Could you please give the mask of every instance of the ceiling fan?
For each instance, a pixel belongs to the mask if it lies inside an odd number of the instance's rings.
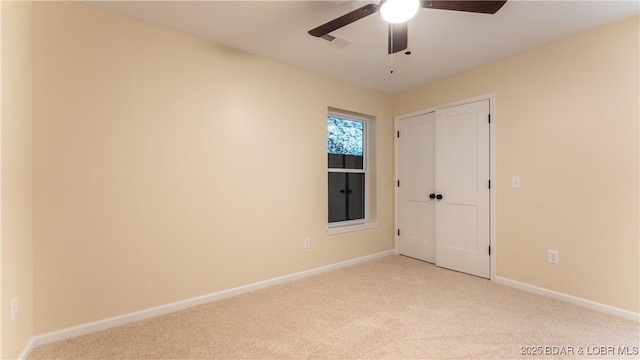
[[[330,33],[351,23],[377,12],[389,23],[388,50],[388,54],[392,54],[407,49],[408,43],[408,38],[407,21],[414,16],[420,7],[425,8],[471,12],[478,13],[495,14],[507,1],[496,1],[474,0],[467,1],[457,0],[432,1],[422,0],[383,0],[378,4],[370,4],[366,5],[308,31],[310,35],[322,38],[327,36],[331,40]]]

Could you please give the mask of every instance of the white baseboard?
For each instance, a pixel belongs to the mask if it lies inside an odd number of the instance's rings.
[[[493,280],[494,282],[536,294],[552,298],[608,314],[635,321],[640,321],[640,314],[603,304],[562,293],[547,289],[497,276]]]
[[[18,358],[18,360],[22,360],[27,359],[31,351],[34,347],[34,338],[32,337],[25,347],[21,353]]]
[[[394,254],[395,250],[390,250],[382,252],[312,269],[279,277],[242,286],[198,297],[114,317],[64,329],[35,336],[23,353],[27,355],[33,347],[44,345],[88,334],[107,329],[142,320],[177,311],[218,300],[235,296],[295,280],[314,275],[372,260],[382,257]]]

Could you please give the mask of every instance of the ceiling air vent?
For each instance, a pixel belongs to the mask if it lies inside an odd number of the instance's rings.
[[[334,35],[328,34],[326,34],[320,37],[320,38],[326,41],[335,47],[340,48],[338,49],[343,49],[352,44],[351,42],[343,38]]]

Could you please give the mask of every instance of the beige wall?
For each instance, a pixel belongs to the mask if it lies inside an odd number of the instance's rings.
[[[245,54],[78,4],[35,3],[33,17],[33,217],[35,273],[35,334],[43,333],[173,302],[393,248],[393,116],[495,91],[497,95],[497,183],[498,187],[497,272],[500,276],[625,309],[638,312],[639,209],[638,18],[621,23],[421,88],[393,98],[273,61]],[[326,113],[328,106],[376,116],[377,172],[376,215],[380,224],[376,229],[331,236],[326,235]],[[560,250],[560,266],[546,263],[546,249]],[[509,186],[511,175],[521,175],[523,187],[516,191]],[[302,249],[305,236],[312,237],[312,249]],[[3,275],[6,260],[3,235]]]
[[[2,78],[1,83],[1,135],[0,139],[1,167],[1,220],[0,224],[1,276],[1,338],[2,348],[0,354],[1,359],[17,358],[21,353],[33,335],[33,252],[32,229],[32,134],[31,107],[31,3],[1,1],[0,5],[1,9],[1,52],[2,56],[1,65]],[[18,317],[12,322],[10,318],[10,302],[13,297],[18,297]]]
[[[497,203],[497,275],[503,277],[635,312],[640,312],[639,293],[639,242],[639,162],[639,22],[638,17],[420,88],[394,98],[394,113],[398,115],[496,91]],[[560,265],[552,265],[547,262],[547,249],[559,250]],[[522,176],[522,189],[512,189],[510,183],[513,175]]]
[[[35,334],[39,334],[161,305],[299,271],[393,249],[393,123],[391,97],[273,61],[243,53],[78,4],[37,2],[34,6],[33,47],[33,82],[35,297]],[[326,115],[328,106],[375,116],[377,129],[377,229],[327,236]],[[311,249],[303,249],[303,237],[311,236]]]

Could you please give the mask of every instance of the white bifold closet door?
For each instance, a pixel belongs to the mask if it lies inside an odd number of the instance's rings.
[[[487,278],[490,278],[490,197],[489,182],[490,176],[489,151],[489,100],[483,100],[398,120],[399,135],[397,156],[399,181],[398,196],[398,214],[399,230],[398,243],[399,253],[433,263],[438,266]]]

